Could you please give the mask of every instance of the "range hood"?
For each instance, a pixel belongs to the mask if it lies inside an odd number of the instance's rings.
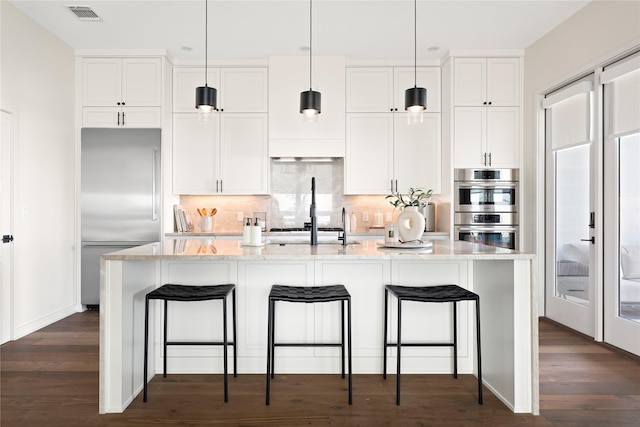
[[[273,158],[296,158],[345,157],[345,82],[345,59],[341,56],[313,56],[313,89],[322,92],[322,111],[316,123],[304,123],[299,110],[300,93],[309,89],[309,58],[305,54],[295,56],[273,56],[269,58],[269,156]]]

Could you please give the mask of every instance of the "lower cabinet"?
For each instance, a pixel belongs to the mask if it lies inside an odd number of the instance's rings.
[[[409,125],[405,113],[347,113],[347,128],[345,162],[345,194],[388,194],[393,191],[407,192],[409,187],[420,187],[426,189],[433,189],[436,194],[441,193],[441,113],[425,113],[421,124]]]
[[[203,121],[197,113],[174,114],[173,123],[173,193],[178,194],[211,195],[216,194],[268,194],[268,168],[267,113],[214,113],[208,121]]]

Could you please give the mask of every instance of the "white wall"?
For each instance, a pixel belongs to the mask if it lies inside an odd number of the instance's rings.
[[[525,244],[524,250],[536,252],[540,268],[538,277],[544,278],[544,227],[543,216],[539,214],[544,208],[542,203],[536,203],[544,200],[544,188],[538,188],[538,183],[543,183],[543,176],[538,175],[539,166],[543,161],[540,155],[544,151],[543,140],[544,134],[539,134],[537,95],[583,72],[591,70],[608,59],[640,43],[640,1],[631,1],[595,0],[586,6],[525,50],[524,71],[524,159],[531,159],[525,163],[522,172],[521,187],[524,195],[521,231]],[[541,286],[540,313],[543,314],[543,286]],[[541,197],[537,199],[538,189]]]
[[[74,148],[74,53],[72,49],[6,2],[0,1],[1,56],[0,107],[15,114],[14,169],[14,307],[14,339],[24,335],[75,312],[78,302],[74,272],[75,213]]]

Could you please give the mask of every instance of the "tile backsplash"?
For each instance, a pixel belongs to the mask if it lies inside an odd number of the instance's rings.
[[[196,208],[217,208],[217,213],[213,219],[213,232],[226,233],[241,233],[243,222],[238,220],[238,212],[242,213],[242,218],[253,217],[255,212],[266,212],[267,229],[275,227],[302,227],[304,223],[310,221],[309,210],[311,199],[311,178],[316,177],[316,208],[319,226],[342,227],[341,213],[343,206],[349,215],[353,212],[356,216],[357,232],[366,232],[375,226],[376,212],[382,219],[382,223],[396,220],[399,213],[384,199],[385,195],[361,195],[355,196],[343,194],[344,172],[343,159],[333,159],[329,161],[320,161],[313,158],[293,161],[272,160],[271,169],[271,196],[200,196],[182,195],[179,200],[183,207],[189,211],[193,219],[195,232],[201,232],[201,226]],[[368,221],[363,221],[363,212],[368,216]]]

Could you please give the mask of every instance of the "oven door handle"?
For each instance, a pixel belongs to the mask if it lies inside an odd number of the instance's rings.
[[[458,182],[456,186],[460,189],[472,189],[476,188],[485,189],[514,189],[518,187],[518,183],[510,183],[502,182],[498,183],[480,182]]]
[[[492,226],[457,226],[457,231],[460,232],[517,232],[517,226],[503,225],[494,225]]]

